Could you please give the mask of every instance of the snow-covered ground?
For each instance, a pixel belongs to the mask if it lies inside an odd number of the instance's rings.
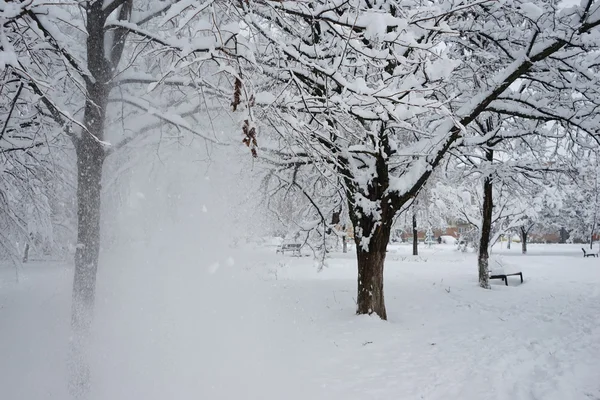
[[[206,260],[181,250],[178,257],[158,247],[148,251],[131,250],[102,258],[93,344],[90,355],[93,377],[92,399],[346,399],[455,399],[468,400],[501,399],[586,400],[600,397],[600,259],[582,257],[581,245],[530,245],[529,254],[522,256],[518,245],[511,250],[494,249],[508,263],[524,272],[525,283],[521,285],[518,277],[511,278],[509,288],[494,280],[490,292],[477,287],[475,254],[456,252],[452,246],[421,247],[422,256],[412,257],[408,245],[391,245],[388,254],[385,291],[389,322],[354,314],[356,270],[353,254],[333,254],[326,268],[318,273],[311,258],[276,255],[273,247],[233,249],[222,252],[222,259]],[[10,268],[0,268],[0,400],[65,399],[65,358],[68,338],[71,268],[65,264],[32,262],[23,268],[18,285]]]

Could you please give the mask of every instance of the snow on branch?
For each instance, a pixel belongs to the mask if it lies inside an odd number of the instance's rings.
[[[116,28],[121,28],[125,29],[129,32],[164,46],[182,51],[184,55],[190,54],[196,52],[212,52],[216,50],[224,49],[236,36],[238,32],[227,32],[223,37],[210,37],[198,38],[186,41],[184,40],[168,38],[162,38],[154,32],[141,28],[139,25],[131,22],[115,20],[106,21],[105,29]]]
[[[194,113],[194,111],[191,111],[184,114],[180,114],[170,111],[164,110],[160,110],[154,107],[146,100],[127,95],[122,95],[112,101],[122,102],[136,107],[144,111],[159,120],[163,123],[167,123],[179,129],[187,131],[212,143],[220,143],[219,141],[204,134],[193,127],[186,121],[185,117]]]
[[[64,58],[71,67],[87,82],[92,82],[93,79],[89,70],[85,67],[85,63],[79,59],[76,55],[71,53],[68,48],[69,39],[58,29],[54,25],[49,16],[58,20],[70,18],[67,16],[63,16],[56,12],[56,8],[44,7],[35,7],[26,11],[25,15],[31,18],[35,25],[31,25],[34,32],[38,32],[41,39],[55,48]],[[82,31],[85,31],[85,27],[79,26]]]

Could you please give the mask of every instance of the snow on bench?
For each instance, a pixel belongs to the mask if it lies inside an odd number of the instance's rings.
[[[591,257],[598,257],[598,253],[585,252],[587,251],[582,247],[583,255],[584,253],[584,258]]]
[[[509,264],[505,260],[500,257],[489,257],[489,269],[490,279],[502,279],[507,287],[508,285],[508,276],[520,276],[521,282],[523,284],[523,276],[522,271],[517,270],[514,266]]]
[[[282,244],[276,251],[276,253],[280,253],[285,254],[286,251],[290,251],[294,254],[300,256],[301,254],[300,252],[302,245],[298,243],[290,243],[286,244]]]

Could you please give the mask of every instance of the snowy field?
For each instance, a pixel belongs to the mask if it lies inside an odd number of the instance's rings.
[[[577,400],[600,399],[600,259],[583,258],[580,245],[530,245],[530,253],[523,257],[517,244],[512,250],[496,249],[508,262],[524,272],[524,285],[514,276],[507,287],[499,280],[492,281],[492,291],[477,288],[475,254],[457,252],[450,246],[421,247],[422,256],[412,257],[408,245],[391,245],[388,253],[385,290],[389,322],[354,315],[356,269],[353,254],[333,254],[326,269],[318,273],[311,258],[276,255],[273,247],[231,250],[220,259],[207,262],[184,256],[174,257],[158,247],[149,252],[130,251],[103,257],[100,273],[93,347],[89,356],[93,374],[92,400],[148,399],[346,399]],[[0,271],[0,400],[65,399],[65,356],[68,343],[71,267],[65,264],[32,262],[24,267],[16,284],[14,270],[4,266]]]

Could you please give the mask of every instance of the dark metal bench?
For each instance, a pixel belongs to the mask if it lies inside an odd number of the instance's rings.
[[[301,255],[300,250],[302,246],[302,245],[297,243],[293,243],[291,244],[282,244],[276,251],[276,253],[280,253],[285,254],[286,251],[291,252],[296,255],[300,256]]]
[[[584,258],[589,257],[598,257],[598,254],[596,253],[590,253],[586,252],[586,251],[583,247],[582,250],[584,254]]]
[[[517,272],[515,273],[490,275],[489,279],[502,279],[505,283],[506,286],[508,286],[508,281],[507,277],[510,276],[520,276],[521,282],[522,284],[523,282],[523,277],[522,272]]]

